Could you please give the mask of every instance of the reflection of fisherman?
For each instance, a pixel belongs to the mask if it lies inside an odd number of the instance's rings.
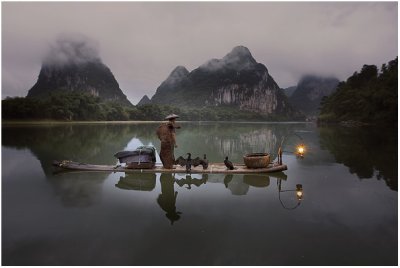
[[[173,114],[166,116],[165,120],[168,120],[168,122],[163,122],[158,128],[156,133],[161,142],[160,158],[163,164],[164,168],[172,169],[175,161],[174,154],[174,147],[179,147],[176,143],[175,133],[175,129],[180,128],[175,121],[180,116]]]
[[[161,189],[161,194],[158,196],[157,201],[159,205],[166,213],[167,218],[171,221],[172,226],[173,222],[179,220],[181,212],[177,212],[176,209],[176,205],[175,205],[178,192],[174,192],[174,179],[172,175],[173,174],[168,174],[164,173],[160,175]]]

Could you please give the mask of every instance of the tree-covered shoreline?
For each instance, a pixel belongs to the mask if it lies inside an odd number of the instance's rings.
[[[322,99],[321,103],[320,114],[318,118],[318,123],[322,124],[329,123],[349,123],[355,125],[380,125],[378,124],[390,125],[397,124],[398,92],[398,57],[387,64],[383,64],[380,70],[374,65],[364,65],[360,72],[356,72],[345,81],[339,83],[336,91],[331,95]]]
[[[2,120],[11,121],[61,121],[65,122],[82,121],[158,121],[163,120],[165,116],[172,113],[179,114],[180,120],[193,121],[290,121],[295,119],[281,116],[267,116],[256,112],[242,111],[236,108],[227,106],[198,108],[178,107],[167,105],[149,104],[137,106],[126,106],[116,102],[108,101],[104,101],[99,98],[83,92],[54,92],[48,97],[42,98],[22,97],[8,98],[2,101]],[[298,121],[304,118],[297,118]]]
[[[164,119],[166,115],[173,113],[178,114],[183,121],[252,121],[256,122],[265,121],[304,121],[305,117],[299,114],[291,117],[283,115],[269,115],[256,112],[241,110],[237,107],[230,105],[195,107],[166,105],[166,104],[125,105],[115,101],[107,101],[83,91],[55,91],[44,97],[9,97],[2,101],[2,121],[56,121],[60,122],[99,121],[159,121]],[[318,120],[318,124],[343,124],[349,126],[376,125],[397,125],[398,91],[398,58],[382,65],[380,70],[374,65],[364,65],[360,72],[356,72],[345,81],[339,83],[335,92],[331,96],[322,98]]]

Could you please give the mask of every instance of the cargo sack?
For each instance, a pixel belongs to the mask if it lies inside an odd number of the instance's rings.
[[[115,154],[114,156],[118,159],[120,163],[126,163],[127,167],[127,168],[136,169],[149,169],[154,168],[156,160],[156,155],[155,148],[152,146],[141,146],[136,149],[137,150],[131,151],[121,151]]]

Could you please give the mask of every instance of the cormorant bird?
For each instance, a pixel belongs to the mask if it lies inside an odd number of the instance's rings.
[[[187,153],[188,156],[186,160],[186,171],[188,174],[191,170],[192,161],[191,157],[191,153]]]
[[[184,165],[185,167],[187,163],[187,159],[186,159],[181,156],[180,156],[175,160],[175,164],[178,164],[183,167]],[[191,161],[191,165],[195,167],[199,165],[200,165],[202,160],[198,157],[194,158],[196,159],[190,159]]]
[[[208,163],[209,163],[206,157],[206,154],[204,154],[203,161],[202,159],[201,163],[203,167],[203,169],[207,169],[208,167]]]
[[[198,157],[194,158],[196,159],[192,159],[191,164],[195,167],[196,167],[201,164],[201,159]]]
[[[231,161],[228,160],[228,156],[227,155],[224,161],[224,163],[228,170],[232,170],[235,169]]]
[[[186,165],[186,159],[185,159],[181,156],[180,156],[175,160],[175,164],[178,164],[183,167],[184,166]]]

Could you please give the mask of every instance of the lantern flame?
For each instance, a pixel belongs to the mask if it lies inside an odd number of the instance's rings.
[[[303,155],[305,152],[305,146],[302,144],[297,147],[297,152],[299,155]]]

